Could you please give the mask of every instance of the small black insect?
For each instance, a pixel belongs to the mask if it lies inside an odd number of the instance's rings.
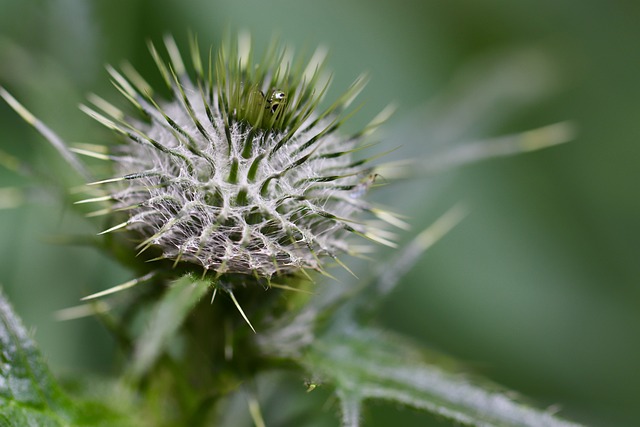
[[[276,113],[278,109],[282,110],[286,102],[286,94],[281,90],[277,89],[273,89],[270,94],[268,98],[266,98],[266,108],[271,110],[272,113]]]

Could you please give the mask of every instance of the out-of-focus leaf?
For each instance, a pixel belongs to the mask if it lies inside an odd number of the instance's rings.
[[[375,269],[375,273],[370,281],[360,288],[358,298],[349,298],[346,305],[357,306],[367,309],[371,312],[378,307],[382,300],[390,294],[399,284],[408,271],[420,260],[424,253],[448,233],[466,216],[466,208],[461,205],[456,205],[419,233],[407,244],[396,252],[394,256],[382,263]]]
[[[493,158],[509,156],[535,151],[568,142],[576,136],[576,128],[569,122],[561,122],[519,133],[454,145],[445,149],[439,153],[433,153],[427,157],[409,159],[382,164],[376,168],[376,172],[388,179],[405,179],[413,177],[430,176],[451,169]]]
[[[432,147],[443,146],[456,142],[478,137],[500,125],[516,111],[534,103],[554,92],[559,83],[559,71],[553,59],[548,54],[538,50],[519,49],[511,52],[501,52],[480,57],[459,71],[439,95],[433,99],[421,119],[413,128],[420,131],[420,143],[428,142]]]
[[[0,293],[0,426],[63,426],[69,424],[70,403],[60,389],[50,372],[35,344],[5,298]]]
[[[335,386],[337,394],[343,403],[343,426],[354,427],[360,425],[359,409],[364,400],[375,399],[386,400],[435,413],[466,425],[490,426],[570,427],[579,425],[561,419],[549,412],[537,410],[517,402],[507,395],[473,383],[464,376],[450,372],[441,366],[450,365],[445,358],[438,358],[423,351],[407,340],[390,333],[370,328],[360,327],[352,324],[347,328],[331,332],[315,340],[303,357],[304,363],[314,375]]]
[[[93,381],[80,391],[76,390],[77,400],[70,398],[62,389],[52,375],[38,348],[0,291],[0,427],[72,427],[142,426],[141,421],[134,413],[123,409],[132,404],[132,399],[126,400],[122,398],[124,390],[118,388],[116,393],[113,386],[105,387],[105,382]]]
[[[152,314],[147,328],[137,340],[134,354],[134,358],[131,368],[131,373],[135,378],[145,374],[162,353],[166,345],[176,333],[189,313],[210,287],[211,282],[195,279],[189,275],[185,275],[172,284],[170,288],[157,304]]]
[[[0,96],[6,101],[8,105],[16,111],[25,121],[36,129],[59,153],[64,160],[81,176],[87,181],[92,181],[91,175],[83,164],[80,162],[75,153],[70,150],[65,142],[51,129],[31,113],[8,92],[4,88],[0,86]]]
[[[78,427],[138,427],[155,426],[148,415],[140,409],[140,401],[134,391],[121,382],[106,379],[101,377],[87,376],[80,378],[76,377],[70,382],[65,380],[62,384],[70,399],[74,401],[73,416],[73,421],[69,426]]]
[[[20,206],[23,202],[24,197],[22,193],[19,189],[10,187],[6,187],[4,188],[0,188],[0,210],[5,209],[9,209],[14,208]]]

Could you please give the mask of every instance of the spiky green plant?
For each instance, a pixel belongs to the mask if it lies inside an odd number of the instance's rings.
[[[359,253],[352,240],[364,238],[394,246],[387,224],[403,228],[406,224],[390,212],[363,199],[380,173],[390,179],[425,162],[371,166],[371,157],[359,156],[369,134],[389,116],[386,109],[361,131],[345,135],[340,125],[350,116],[349,107],[366,82],[362,77],[326,109],[321,107],[329,82],[324,71],[324,53],[321,49],[308,60],[294,58],[275,42],[257,62],[247,35],[227,44],[203,62],[196,39],[191,39],[191,77],[173,39],[165,38],[168,63],[152,44],[149,48],[166,86],[167,98],[153,89],[129,64],[121,72],[108,68],[114,84],[130,105],[121,109],[94,95],[82,110],[116,134],[109,146],[69,146],[0,87],[0,95],[28,122],[41,132],[87,182],[87,197],[77,201],[76,206],[101,205],[88,215],[105,218],[102,246],[138,273],[131,281],[86,297],[87,301],[107,297],[84,307],[100,317],[119,341],[127,356],[127,388],[142,400],[140,412],[148,425],[211,425],[217,403],[241,384],[251,384],[264,372],[280,367],[306,372],[309,392],[327,383],[340,400],[344,426],[359,426],[362,402],[367,399],[385,399],[441,414],[463,423],[482,425],[571,425],[549,414],[530,409],[497,392],[487,391],[441,369],[404,339],[364,325],[363,319],[395,285],[420,254],[462,218],[457,208],[420,234],[369,280],[310,296],[314,271],[330,276],[326,270],[332,263],[347,268],[338,256]],[[558,125],[487,143],[472,158],[540,148],[567,139],[567,126]],[[82,409],[68,410],[68,399],[55,388],[56,405],[39,401],[37,408],[22,408],[20,399],[8,400],[13,412],[25,417],[55,414],[61,420],[75,419],[75,425],[99,425],[82,419]],[[12,348],[33,347],[0,298],[1,334]],[[94,177],[77,157],[78,153],[106,161],[112,171],[109,177]],[[256,426],[264,425],[256,398],[249,397],[249,409]],[[219,291],[228,294],[231,304],[210,305]],[[136,287],[121,300],[108,300],[120,291]],[[23,389],[38,389],[38,379],[30,378]],[[124,308],[114,314],[109,311],[116,302]],[[5,400],[0,401],[0,414],[6,417]],[[147,327],[135,327],[141,318]],[[27,363],[42,364],[36,357]]]
[[[166,64],[152,45],[151,51],[172,98],[169,102],[160,99],[146,82],[130,67],[122,75],[110,67],[110,73],[117,88],[139,111],[141,118],[134,118],[95,95],[92,100],[104,113],[83,106],[84,111],[120,136],[120,144],[110,147],[104,156],[112,162],[116,177],[89,183],[104,194],[77,202],[109,202],[104,213],[117,222],[102,233],[129,230],[137,241],[138,257],[154,252],[153,261],[168,261],[172,268],[185,269],[213,277],[214,287],[232,293],[230,275],[243,282],[268,281],[274,276],[296,275],[307,269],[323,270],[324,258],[338,261],[337,254],[351,252],[346,239],[351,233],[389,244],[381,231],[363,218],[363,213],[373,214],[390,221],[393,216],[366,203],[361,198],[372,182],[366,159],[353,160],[352,154],[362,148],[362,138],[382,122],[377,119],[363,131],[350,135],[339,134],[343,113],[364,85],[364,78],[358,79],[344,95],[323,111],[317,109],[329,84],[318,85],[323,76],[324,55],[319,50],[307,65],[299,60],[291,65],[286,50],[273,45],[256,64],[249,40],[242,36],[237,46],[222,48],[215,59],[208,57],[208,66],[203,65],[196,41],[191,46],[195,80],[190,78],[173,38],[165,39],[171,61]],[[99,153],[75,151],[102,157]],[[154,265],[149,267],[151,273],[159,268]]]

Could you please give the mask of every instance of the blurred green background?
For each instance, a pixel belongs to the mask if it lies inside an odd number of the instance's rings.
[[[465,201],[471,212],[465,221],[428,252],[382,309],[379,322],[466,362],[470,370],[526,395],[541,407],[558,405],[564,415],[593,426],[640,426],[640,262],[640,197],[640,5],[637,1],[431,0],[330,0],[326,1],[206,0],[0,0],[0,83],[68,141],[103,142],[109,135],[76,108],[89,91],[117,100],[103,66],[128,59],[146,76],[156,76],[145,43],[171,32],[184,47],[189,29],[198,35],[202,46],[218,43],[227,30],[248,29],[260,46],[278,33],[282,40],[304,50],[323,44],[331,49],[329,64],[335,74],[334,95],[365,70],[372,78],[362,98],[367,103],[353,123],[363,123],[392,100],[400,108],[381,133],[382,149],[400,147],[390,158],[403,158],[436,152],[461,141],[498,135],[570,119],[580,127],[579,137],[568,145],[512,158],[487,161],[426,179],[382,189],[378,198],[409,217],[414,230],[422,229],[459,200]],[[128,274],[94,250],[50,244],[54,236],[96,232],[90,223],[78,220],[60,202],[54,186],[38,190],[31,181],[0,168],[0,187],[25,188],[30,204],[0,211],[0,282],[57,372],[112,372],[113,343],[92,319],[61,323],[53,321],[52,312],[76,304],[81,296],[127,280]],[[64,166],[41,138],[0,102],[0,148],[32,165],[51,182],[66,180]],[[448,422],[401,408],[373,403],[367,411],[367,425],[447,426]],[[512,71],[487,83],[480,76],[497,61]],[[317,422],[337,426],[336,407],[318,409]],[[508,96],[491,98],[505,86],[520,88]],[[5,194],[0,205],[12,202]]]

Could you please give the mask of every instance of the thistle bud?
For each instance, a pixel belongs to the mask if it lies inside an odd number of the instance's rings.
[[[307,63],[290,60],[287,51],[274,45],[258,62],[254,61],[251,45],[247,38],[241,37],[236,45],[222,47],[204,67],[195,39],[191,43],[191,58],[195,77],[190,77],[174,40],[168,37],[165,42],[170,61],[166,63],[152,45],[151,52],[171,95],[171,100],[164,100],[129,66],[121,72],[109,69],[116,87],[139,112],[134,118],[96,96],[92,101],[101,112],[85,107],[87,113],[119,135],[121,142],[108,153],[116,176],[96,183],[111,203],[109,213],[115,217],[126,216],[105,233],[123,229],[134,233],[140,254],[152,248],[164,259],[218,274],[246,274],[261,278],[294,273],[302,269],[322,270],[323,259],[334,259],[340,253],[349,251],[348,235],[353,233],[387,243],[363,216],[363,212],[376,214],[377,210],[362,200],[371,171],[364,160],[354,160],[352,154],[360,148],[363,136],[380,123],[377,119],[360,133],[345,135],[340,132],[346,109],[365,84],[361,77],[330,107],[319,111],[319,105],[328,86],[323,69],[324,55],[318,53]]]

